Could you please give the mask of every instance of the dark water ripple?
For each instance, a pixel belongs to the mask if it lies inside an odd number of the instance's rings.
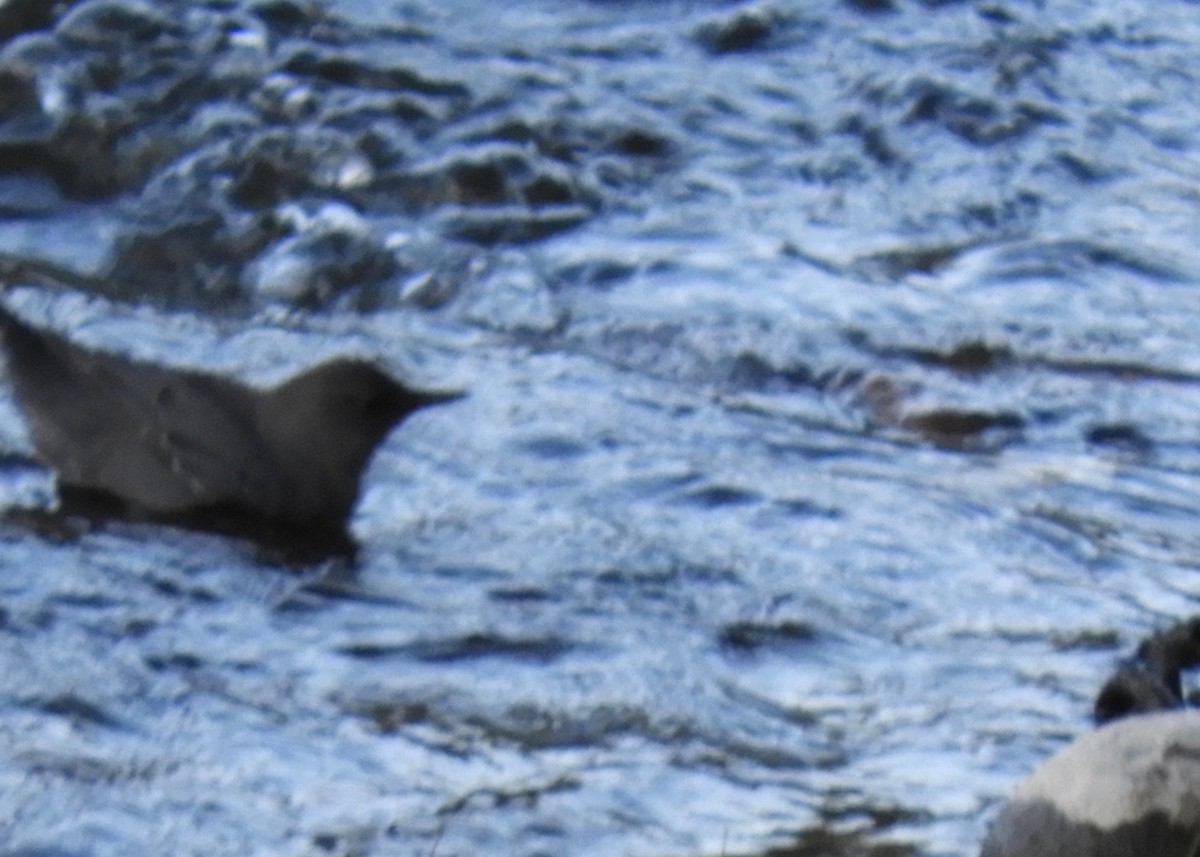
[[[0,854],[217,854],[946,855],[973,854],[997,803],[1038,760],[1086,728],[1091,696],[1114,660],[1145,632],[1195,611],[1200,353],[1196,311],[1197,120],[1194,4],[1060,4],[1052,13],[1028,2],[603,3],[542,0],[506,10],[470,2],[11,2],[0,7],[0,266],[21,310],[98,345],[268,381],[334,352],[372,355],[400,374],[471,390],[470,398],[406,422],[373,461],[353,526],[364,546],[360,567],[290,571],[263,565],[245,545],[131,524],[66,538],[4,523],[0,547]],[[0,409],[0,487],[7,505],[45,504],[51,496],[11,400]]]

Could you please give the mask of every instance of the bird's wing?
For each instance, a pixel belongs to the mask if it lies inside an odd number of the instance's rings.
[[[120,372],[116,382],[124,381],[124,407],[139,432],[122,436],[126,454],[110,457],[112,464],[101,473],[104,481],[117,486],[123,478],[129,482],[119,493],[131,496],[141,488],[139,503],[156,512],[186,511],[197,506],[226,505],[241,507],[273,518],[284,501],[283,470],[263,441],[253,421],[252,397],[256,394],[236,382],[199,373],[170,371],[146,364],[135,364],[136,373]],[[121,458],[135,458],[164,487],[147,493],[141,475],[120,472]]]

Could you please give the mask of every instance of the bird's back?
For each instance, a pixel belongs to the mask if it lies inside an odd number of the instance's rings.
[[[12,384],[40,459],[55,471],[65,511],[80,511],[91,517],[137,517],[247,536],[296,558],[354,552],[345,524],[357,496],[361,474],[376,446],[394,425],[416,410],[458,396],[411,390],[371,364],[344,358],[315,366],[270,390],[257,390],[228,379],[198,371],[160,366],[75,345],[60,334],[30,326],[0,304],[0,332]]]
[[[110,493],[139,511],[154,515],[172,514],[206,505],[245,505],[269,515],[280,502],[282,490],[269,454],[255,434],[249,402],[252,392],[240,384],[202,373],[162,367],[77,346],[56,333],[32,327],[0,305],[0,321],[11,382],[29,423],[31,438],[40,456],[55,472],[64,489]]]

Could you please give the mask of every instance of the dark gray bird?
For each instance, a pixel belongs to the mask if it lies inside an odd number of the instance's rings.
[[[375,448],[396,424],[422,407],[458,398],[460,394],[414,391],[366,361],[334,358],[269,389],[258,389],[209,373],[161,366],[78,346],[57,333],[30,326],[0,305],[0,331],[11,381],[39,458],[55,472],[63,511],[92,517],[152,520],[249,537],[298,558],[354,552],[346,523],[359,491],[360,476]]]

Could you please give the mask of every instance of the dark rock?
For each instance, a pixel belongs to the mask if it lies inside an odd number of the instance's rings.
[[[183,28],[167,14],[160,13],[150,4],[99,0],[79,6],[65,16],[56,29],[59,38],[72,48],[97,47],[110,51],[115,43],[131,48],[137,45],[148,47],[163,39],[178,39],[184,36]]]
[[[998,430],[1010,434],[1020,431],[1026,423],[1019,414],[1005,411],[993,412],[952,408],[935,408],[929,410],[906,414],[900,422],[903,427],[917,432],[935,444],[950,448],[963,448],[978,440],[986,433]]]
[[[958,344],[948,351],[929,348],[900,349],[898,353],[925,364],[951,370],[962,374],[973,375],[995,370],[1013,362],[1014,358],[1012,350],[1006,345],[995,345],[979,340],[970,340]]]
[[[1062,123],[1062,118],[1054,109],[1031,103],[1014,103],[975,96],[956,89],[950,84],[938,81],[922,80],[913,84],[910,89],[911,105],[906,118],[912,122],[934,122],[968,143],[983,147],[1007,142],[1024,137],[1041,125]]]
[[[1181,698],[1160,676],[1140,665],[1129,664],[1121,667],[1109,678],[1096,698],[1093,709],[1093,717],[1099,725],[1124,717],[1180,707]]]
[[[260,218],[241,224],[240,233],[229,228],[219,212],[197,210],[164,216],[156,224],[148,219],[137,230],[132,229],[117,239],[111,266],[104,281],[97,284],[95,291],[117,299],[150,298],[161,304],[204,304],[208,302],[226,302],[243,296],[241,277],[246,260],[283,236],[286,229],[273,218]]]
[[[316,25],[324,20],[326,15],[319,4],[292,2],[292,0],[269,0],[250,6],[251,13],[275,30],[287,36],[302,37],[308,34]]]
[[[742,351],[733,359],[729,372],[729,380],[734,386],[757,390],[773,391],[784,390],[813,386],[816,382],[815,374],[809,367],[799,364],[778,367],[774,365],[761,356],[751,351]]]
[[[896,11],[895,3],[890,0],[845,0],[846,4],[851,8],[856,11],[868,14],[878,14]]]
[[[726,20],[709,22],[701,26],[696,33],[696,38],[710,53],[719,54],[746,52],[760,49],[766,45],[778,29],[780,23],[774,16],[750,10],[746,10],[738,13]]]
[[[752,653],[764,647],[779,646],[802,643],[812,643],[817,637],[817,633],[810,624],[793,620],[758,621],[744,620],[731,623],[723,627],[718,637],[718,641],[723,648],[742,653]]]
[[[1181,672],[1200,665],[1200,617],[1194,617],[1144,639],[1132,659],[1120,665],[1098,694],[1094,707],[1094,719],[1101,724],[1127,715],[1182,707],[1184,703]]]
[[[442,230],[448,235],[484,245],[530,242],[571,229],[590,218],[592,211],[584,206],[556,206],[533,210],[518,206],[497,206],[479,209],[460,209],[450,211],[439,220]]]
[[[635,128],[630,128],[614,136],[611,142],[611,149],[618,153],[634,157],[641,157],[654,158],[663,157],[671,153],[673,146],[668,138],[656,132]]]
[[[313,191],[336,192],[367,183],[371,176],[371,163],[348,136],[334,131],[309,129],[281,131],[272,129],[247,141],[239,152],[230,152],[228,161],[214,165],[218,170],[232,173],[230,199],[237,205],[252,209],[271,207]]]
[[[7,0],[0,4],[0,42],[6,41],[17,35],[50,27],[66,11],[79,0]]]
[[[377,285],[396,271],[396,261],[392,254],[368,234],[360,234],[351,228],[334,228],[319,226],[279,243],[250,266],[245,276],[249,289],[263,302],[273,301],[293,306],[317,307],[326,303],[354,286]]]
[[[372,65],[354,57],[330,52],[321,52],[305,49],[295,53],[280,67],[283,71],[324,84],[362,89],[375,89],[408,92],[454,100],[462,100],[470,97],[470,91],[463,83],[432,78],[403,66]]]
[[[1139,427],[1130,423],[1120,422],[1116,423],[1097,424],[1089,428],[1085,434],[1086,440],[1092,444],[1124,450],[1132,453],[1145,454],[1151,452],[1154,446],[1153,440],[1146,435]]]

